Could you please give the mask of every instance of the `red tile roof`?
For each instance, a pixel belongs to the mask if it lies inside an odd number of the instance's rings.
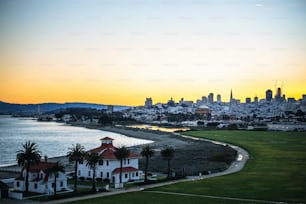
[[[46,174],[46,170],[54,165],[56,163],[49,162],[45,162],[41,161],[38,165],[34,165],[30,166],[29,172],[36,173],[40,172],[41,170],[45,172]],[[25,167],[23,167],[22,171],[26,170],[25,169]]]
[[[99,140],[115,140],[109,137],[105,137]]]
[[[123,173],[128,172],[135,172],[139,170],[133,167],[123,167],[122,170],[122,172],[125,172]],[[112,173],[115,174],[119,174],[120,172],[120,168],[115,168],[117,169],[114,169]]]
[[[103,143],[101,146],[90,150],[87,152],[95,152],[99,154],[102,158],[103,159],[116,160],[116,157],[114,153],[115,152],[117,148],[115,147],[111,144],[107,144]],[[138,154],[130,152],[128,158],[137,158],[138,156]]]

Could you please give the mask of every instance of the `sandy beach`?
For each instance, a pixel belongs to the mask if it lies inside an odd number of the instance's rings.
[[[178,135],[174,135],[173,133],[168,133],[157,131],[153,131],[138,129],[111,127],[105,127],[101,128],[91,126],[86,128],[93,128],[122,134],[131,137],[151,140],[155,141],[149,145],[153,147],[155,152],[154,156],[150,160],[149,171],[154,172],[166,172],[167,166],[167,162],[163,160],[160,154],[160,150],[167,145],[172,146],[175,151],[175,156],[171,162],[171,167],[177,174],[198,175],[199,173],[216,172],[226,169],[229,166],[224,162],[209,161],[209,158],[219,153],[224,152],[234,155],[236,151],[227,146],[218,145],[208,142],[184,138]],[[21,169],[16,165],[12,166],[0,167],[0,179],[12,177],[15,177]],[[68,161],[67,157],[63,156],[59,157],[49,158],[48,161],[60,161],[64,163],[66,167],[66,171],[69,172],[73,170],[73,164]],[[129,147],[130,150],[139,154],[143,146],[142,144],[138,146]],[[140,157],[139,164],[139,168],[143,170],[144,168],[144,159]]]

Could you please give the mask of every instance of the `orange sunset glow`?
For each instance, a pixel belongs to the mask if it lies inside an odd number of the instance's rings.
[[[222,101],[228,101],[231,88],[235,98],[255,97],[264,98],[266,89],[271,89],[275,94],[275,88],[281,87],[285,96],[300,99],[306,92],[306,40],[305,12],[306,5],[304,1],[265,1],[260,4],[256,1],[240,1],[231,4],[225,1],[207,1],[206,5],[187,1],[178,1],[168,5],[160,1],[145,1],[141,3],[134,1],[115,1],[111,3],[104,1],[28,1],[1,1],[0,22],[1,27],[0,44],[0,101],[16,103],[71,102],[86,102],[125,105],[142,105],[146,97],[152,97],[154,102],[165,102],[172,96],[176,101],[182,97],[188,100],[195,100],[207,95],[211,92],[222,95]]]

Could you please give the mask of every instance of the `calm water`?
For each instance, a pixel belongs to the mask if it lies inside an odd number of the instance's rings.
[[[131,146],[153,142],[152,141],[133,138],[110,132],[70,126],[64,124],[53,122],[38,122],[30,118],[14,118],[10,116],[0,116],[0,166],[2,166],[16,163],[16,152],[20,149],[22,149],[22,145],[25,141],[30,140],[37,143],[42,156],[46,155],[49,157],[61,156],[66,155],[68,148],[72,146],[72,144],[79,143],[83,145],[87,150],[96,147],[100,145],[100,139],[106,136],[113,138],[115,146],[122,146],[120,145]]]

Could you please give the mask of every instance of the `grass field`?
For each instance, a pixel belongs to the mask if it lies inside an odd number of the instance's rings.
[[[198,181],[186,182],[168,186],[152,189],[158,191],[175,192],[202,195],[209,195],[253,199],[278,201],[299,202],[306,202],[306,133],[288,132],[261,132],[239,131],[193,131],[186,133],[189,135],[222,141],[238,145],[248,150],[250,154],[250,158],[244,169],[240,172],[234,174]],[[239,203],[241,202],[219,199],[173,195],[157,194],[149,192],[137,192],[89,200],[88,203],[97,203],[101,202],[106,203],[170,203],[203,203]],[[244,201],[240,203],[255,203]],[[78,203],[84,203],[83,200]]]

